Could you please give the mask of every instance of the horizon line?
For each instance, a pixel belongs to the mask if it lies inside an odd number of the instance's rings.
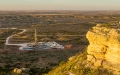
[[[97,9],[92,9],[86,10],[88,9],[82,10],[73,10],[75,9],[71,10],[73,9],[69,10],[71,9],[61,10],[56,10],[58,9],[52,10],[46,10],[48,9],[42,10],[38,10],[40,9],[34,10],[35,9],[28,10],[22,9],[24,10],[13,9],[15,10],[5,10],[7,9],[3,10],[4,9],[1,10],[0,8],[0,11],[120,11],[120,9],[110,9],[112,10],[106,9],[101,9],[95,10]]]

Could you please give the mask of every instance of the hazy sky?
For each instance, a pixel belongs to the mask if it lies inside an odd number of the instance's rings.
[[[120,0],[0,0],[0,10],[120,10]]]

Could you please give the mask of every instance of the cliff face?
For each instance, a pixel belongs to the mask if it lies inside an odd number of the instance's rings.
[[[93,28],[93,29],[88,31],[88,33],[86,35],[87,39],[88,39],[90,44],[89,45],[87,51],[88,55],[87,56],[87,60],[94,63],[95,66],[101,66],[101,65],[108,68],[116,70],[120,70],[120,29],[108,28],[101,26],[103,25],[98,24],[94,27]]]

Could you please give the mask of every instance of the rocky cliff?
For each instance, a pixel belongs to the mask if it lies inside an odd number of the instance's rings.
[[[120,30],[118,29],[113,28],[109,28],[104,25],[97,24],[95,27],[87,32],[86,36],[89,42],[89,44],[87,48],[83,53],[81,52],[78,54],[74,56],[69,58],[68,62],[63,62],[59,64],[60,65],[56,67],[51,71],[47,74],[44,75],[120,75],[120,73],[118,72],[120,69],[120,60],[119,62],[120,58],[120,36],[119,34]]]
[[[94,63],[95,66],[103,66],[103,67],[115,70],[120,71],[120,29],[116,28],[109,28],[102,26],[104,25],[98,24],[97,25],[87,32],[86,36],[89,41],[89,45],[87,49],[87,53],[88,53],[87,57],[87,61],[89,61],[93,63]]]
[[[84,52],[72,57],[70,57],[68,62],[64,62],[63,64],[63,62],[56,68],[55,68],[47,74],[45,75],[120,75],[120,29],[116,26],[112,27],[108,25],[107,26],[102,24],[97,24],[96,26],[91,29],[87,32],[86,36],[87,40],[88,38],[89,44],[86,51],[84,51]]]

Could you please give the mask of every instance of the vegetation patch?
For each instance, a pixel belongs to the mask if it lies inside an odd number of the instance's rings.
[[[70,57],[68,62],[63,62],[63,61],[59,64],[60,65],[55,67],[47,74],[44,75],[113,75],[112,72],[111,72],[108,70],[101,67],[94,67],[92,63],[86,61],[87,56],[86,58],[87,55],[86,54],[88,53],[85,52],[78,54],[74,56]]]

